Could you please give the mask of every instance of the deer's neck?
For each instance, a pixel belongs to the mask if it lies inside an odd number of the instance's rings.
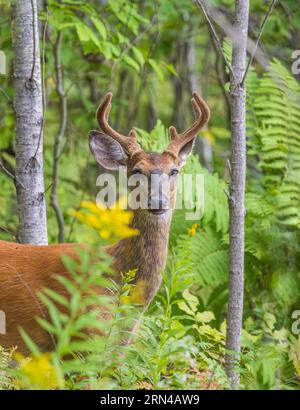
[[[135,281],[137,283],[143,283],[146,287],[145,293],[146,299],[146,305],[150,301],[160,286],[161,280],[161,273],[165,267],[168,250],[168,241],[171,218],[171,211],[162,216],[156,216],[149,214],[147,210],[135,210],[132,226],[140,231],[139,235],[130,238],[124,239],[114,245],[109,249],[109,253],[113,256],[114,260],[113,266],[115,270],[124,273],[133,269],[137,270]]]

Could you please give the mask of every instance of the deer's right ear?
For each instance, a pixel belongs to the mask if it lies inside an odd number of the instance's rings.
[[[97,162],[105,168],[109,170],[117,170],[121,166],[125,166],[128,159],[128,156],[125,151],[119,143],[115,140],[109,136],[101,132],[97,131],[89,131],[89,147]]]

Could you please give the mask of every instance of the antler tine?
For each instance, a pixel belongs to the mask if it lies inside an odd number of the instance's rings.
[[[99,125],[102,130],[108,135],[117,141],[125,150],[131,157],[139,152],[143,151],[137,141],[137,134],[134,128],[131,130],[128,136],[123,135],[118,132],[111,127],[108,122],[108,119],[111,107],[111,103],[113,94],[111,92],[107,93],[103,102],[99,106],[97,110],[96,117]]]
[[[182,133],[178,133],[175,127],[171,126],[169,130],[171,138],[171,141],[166,151],[177,157],[179,152],[182,147],[193,139],[204,125],[209,121],[210,117],[210,111],[208,106],[204,100],[200,96],[197,92],[193,92],[192,104],[195,114],[195,121],[193,125],[188,129]]]

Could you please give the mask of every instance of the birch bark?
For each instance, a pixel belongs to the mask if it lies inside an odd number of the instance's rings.
[[[245,70],[248,32],[249,6],[249,0],[236,0],[235,5],[235,15],[234,26],[236,34],[233,39],[232,63],[231,86],[230,95],[231,103],[231,177],[229,198],[230,220],[230,274],[226,346],[227,350],[226,361],[226,369],[232,388],[237,388],[239,384],[240,380],[239,374],[235,368],[239,361],[241,348],[241,335],[243,312],[244,284],[244,231],[245,209],[244,205],[245,195],[246,161],[246,90],[245,85],[242,81]]]
[[[37,6],[36,0],[14,0],[12,11],[12,37],[14,57],[13,73],[15,93],[14,105],[16,121],[16,183],[19,223],[18,240],[23,243],[30,243],[38,245],[48,244],[47,233],[46,206],[44,191],[43,164],[43,112],[39,44]]]
[[[67,123],[67,96],[64,89],[63,73],[62,68],[61,60],[62,30],[57,34],[57,38],[55,43],[54,52],[56,72],[56,91],[59,98],[60,108],[60,122],[59,129],[55,138],[55,141],[53,155],[53,181],[50,198],[51,204],[55,212],[59,230],[58,235],[58,240],[60,243],[64,242],[64,217],[58,200],[57,193],[59,178],[59,162],[61,154],[61,143],[66,131]]]

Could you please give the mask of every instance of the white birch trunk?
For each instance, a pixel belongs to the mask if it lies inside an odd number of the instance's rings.
[[[18,211],[20,223],[18,236],[19,242],[40,245],[47,244],[47,227],[43,172],[43,114],[39,43],[37,7],[36,0],[14,0],[12,14],[12,37],[14,57],[14,71],[13,76],[14,80],[15,96],[14,104],[16,120],[16,182]]]
[[[231,101],[231,177],[229,198],[230,220],[230,273],[229,296],[227,320],[227,330],[226,349],[231,352],[226,355],[226,370],[233,389],[239,386],[240,377],[235,368],[238,364],[240,356],[241,346],[241,335],[243,311],[244,283],[244,231],[245,209],[244,201],[245,195],[246,159],[246,93],[245,84],[241,85],[241,81],[245,70],[248,30],[249,8],[249,0],[236,0],[236,5],[234,25],[237,34],[233,40],[232,64],[231,89],[230,93]]]

